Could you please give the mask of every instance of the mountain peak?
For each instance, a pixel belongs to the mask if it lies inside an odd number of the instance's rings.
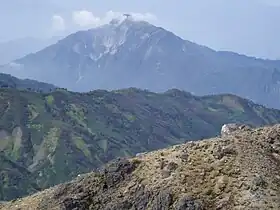
[[[125,26],[123,25],[128,26],[138,25],[144,26],[144,25],[148,26],[153,26],[153,25],[146,21],[140,19],[130,14],[124,14],[120,16],[112,19],[109,23],[102,26],[101,27],[111,26],[112,27]]]
[[[136,20],[138,19],[133,18],[133,16],[130,16],[126,17],[124,16],[120,18],[115,18],[110,21],[109,24],[107,24],[100,27],[108,27],[115,30],[117,29],[126,27],[133,30],[133,29],[137,29],[142,28],[144,31],[147,27],[151,27],[155,28],[157,27],[153,25],[146,21],[140,20]],[[98,31],[94,29],[98,29],[99,28],[95,28],[91,30],[94,31]]]
[[[109,90],[133,87],[159,92],[163,92],[174,87],[199,95],[230,93],[248,98],[258,103],[272,107],[279,108],[280,104],[275,98],[279,98],[280,90],[279,76],[280,62],[256,59],[233,53],[218,52],[185,40],[162,28],[128,15],[113,20],[107,24],[90,30],[77,32],[61,40],[57,43],[36,53],[17,60],[13,66],[9,65],[4,66],[0,71],[22,78],[29,78],[53,84],[74,91],[84,92],[96,89],[105,89]]]

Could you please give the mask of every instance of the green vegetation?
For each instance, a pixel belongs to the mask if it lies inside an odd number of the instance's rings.
[[[74,138],[74,142],[77,148],[81,150],[87,158],[91,159],[91,153],[87,147],[87,146],[84,140],[80,137],[74,137],[73,140]]]
[[[15,77],[8,74],[0,73],[0,88],[16,88],[18,89],[31,91],[38,92],[43,93],[41,92],[47,93],[52,91],[56,89],[57,88],[53,85],[42,82],[34,81],[36,80],[24,79],[19,79]]]
[[[219,137],[178,145],[129,158],[122,158],[114,160],[102,167],[104,169],[81,175],[71,181],[40,192],[34,195],[4,203],[2,210],[18,209],[25,210],[35,209],[39,210],[68,209],[86,209],[90,210],[117,209],[125,210],[140,209],[188,210],[192,209],[200,210],[205,209],[209,210],[226,209],[230,210],[243,209],[280,209],[279,194],[279,178],[280,124],[273,126],[260,127],[253,129],[247,126],[241,126]],[[132,155],[128,153],[123,155]]]
[[[81,173],[87,172],[97,168],[117,157],[126,156],[132,156],[140,152],[155,150],[184,142],[188,140],[197,140],[218,135],[222,124],[236,122],[257,125],[280,123],[280,111],[269,109],[233,95],[224,95],[196,97],[188,93],[176,90],[172,90],[159,94],[132,88],[125,90],[111,91],[99,90],[87,93],[76,93],[60,90],[47,94],[11,89],[7,89],[0,89],[0,149],[3,153],[0,162],[0,200],[10,199],[30,193],[39,188],[45,188],[69,180]]]
[[[52,105],[54,102],[54,97],[52,95],[48,95],[47,97],[46,95],[46,100],[48,105]]]

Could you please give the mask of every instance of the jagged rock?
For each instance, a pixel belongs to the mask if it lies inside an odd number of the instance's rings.
[[[262,176],[258,174],[253,178],[251,186],[251,190],[254,191],[258,190],[260,188],[265,188],[267,184],[264,178],[263,176],[262,178]]]
[[[191,198],[187,197],[182,197],[175,205],[175,210],[201,210],[203,209],[201,203]]]
[[[227,136],[234,132],[238,130],[241,130],[250,129],[251,127],[247,125],[234,123],[229,123],[231,124],[224,124],[221,129],[221,135],[222,137]]]
[[[176,170],[178,168],[178,164],[174,162],[170,162],[169,164],[168,162],[167,169],[167,170],[172,171]]]
[[[221,194],[226,186],[227,186],[228,182],[228,177],[226,176],[220,176],[222,177],[218,177],[216,181],[216,184],[214,190],[216,194]]]
[[[148,153],[146,152],[142,152],[144,153],[138,153],[134,156],[138,157],[141,157],[146,154]]]
[[[225,210],[228,209],[227,206],[228,205],[229,205],[230,200],[230,196],[226,196],[228,197],[225,197],[217,202],[216,205],[216,209],[219,210],[223,210],[221,209]]]
[[[218,145],[216,149],[214,149],[213,154],[213,156],[217,159],[222,159],[224,156],[229,155],[235,155],[237,153],[235,147],[234,149],[234,145],[222,146]]]
[[[189,154],[188,156],[187,152],[183,152],[180,156],[181,160],[184,162],[188,161]]]
[[[161,192],[157,195],[152,204],[151,210],[166,210],[170,209],[170,205],[172,204],[172,195],[171,193],[167,191],[162,191],[164,192]]]
[[[161,171],[162,177],[162,178],[166,178],[170,176],[171,175],[171,171],[165,169]]]

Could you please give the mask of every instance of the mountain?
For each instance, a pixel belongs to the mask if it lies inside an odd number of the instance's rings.
[[[63,89],[58,89],[50,93],[41,93],[11,89],[0,89],[0,149],[1,153],[0,166],[0,200],[9,200],[68,180],[82,173],[89,172],[118,157],[126,157],[133,156],[139,153],[163,148],[191,140],[197,140],[218,135],[223,124],[232,122],[245,123],[253,126],[280,123],[280,110],[269,109],[233,95],[222,95],[198,97],[175,89],[159,94],[132,88],[115,91],[98,90],[87,93],[76,93],[67,91]]]
[[[23,195],[21,191],[25,191],[25,194],[28,194],[33,193],[41,189],[39,187],[33,179],[34,177],[31,172],[5,155],[3,151],[1,151],[0,156],[0,175],[1,179],[0,192],[0,197],[1,199],[10,198],[20,197]]]
[[[80,31],[70,35],[56,43],[36,53],[31,54],[1,67],[0,71],[22,78],[28,78],[46,82],[74,91],[85,92],[96,89],[119,89],[133,87],[158,92],[163,92],[169,89],[174,88],[189,91],[197,95],[202,95],[231,93],[273,108],[280,108],[280,101],[275,99],[280,97],[280,61],[263,60],[245,56],[230,52],[218,52],[203,46],[184,40],[170,32],[145,22],[133,21],[128,19],[122,22],[113,21],[112,23],[86,31]]]
[[[50,92],[57,88],[53,85],[28,79],[19,79],[10,75],[6,74],[0,73],[0,88],[14,88],[22,90],[28,90],[38,92]]]
[[[92,209],[96,210],[103,209],[122,210],[143,209],[160,209],[181,210],[186,209],[201,210],[205,209],[210,210],[219,209],[223,210],[248,209],[280,209],[279,184],[279,177],[280,125],[254,129],[245,129],[237,130],[222,138],[216,138],[174,146],[163,150],[156,151],[129,159],[119,159],[107,165],[98,171],[82,175],[70,182],[56,186],[28,197],[4,204],[1,210],[20,209],[57,209]]]
[[[41,39],[29,37],[25,37],[27,38],[23,38],[4,42],[0,42],[0,64],[6,64],[14,60],[18,59],[27,55],[31,53],[34,53],[43,49],[46,47],[55,43],[59,40],[59,37],[54,37],[46,39]]]

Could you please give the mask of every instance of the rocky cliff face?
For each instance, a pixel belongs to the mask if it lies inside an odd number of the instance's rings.
[[[2,209],[41,209],[141,209],[174,209],[178,210],[191,209],[280,209],[280,199],[280,124],[272,127],[266,127],[255,129],[238,129],[221,138],[216,138],[174,146],[166,149],[140,155],[131,159],[120,159],[95,172],[79,176],[71,182],[59,185],[26,198],[3,204]]]

